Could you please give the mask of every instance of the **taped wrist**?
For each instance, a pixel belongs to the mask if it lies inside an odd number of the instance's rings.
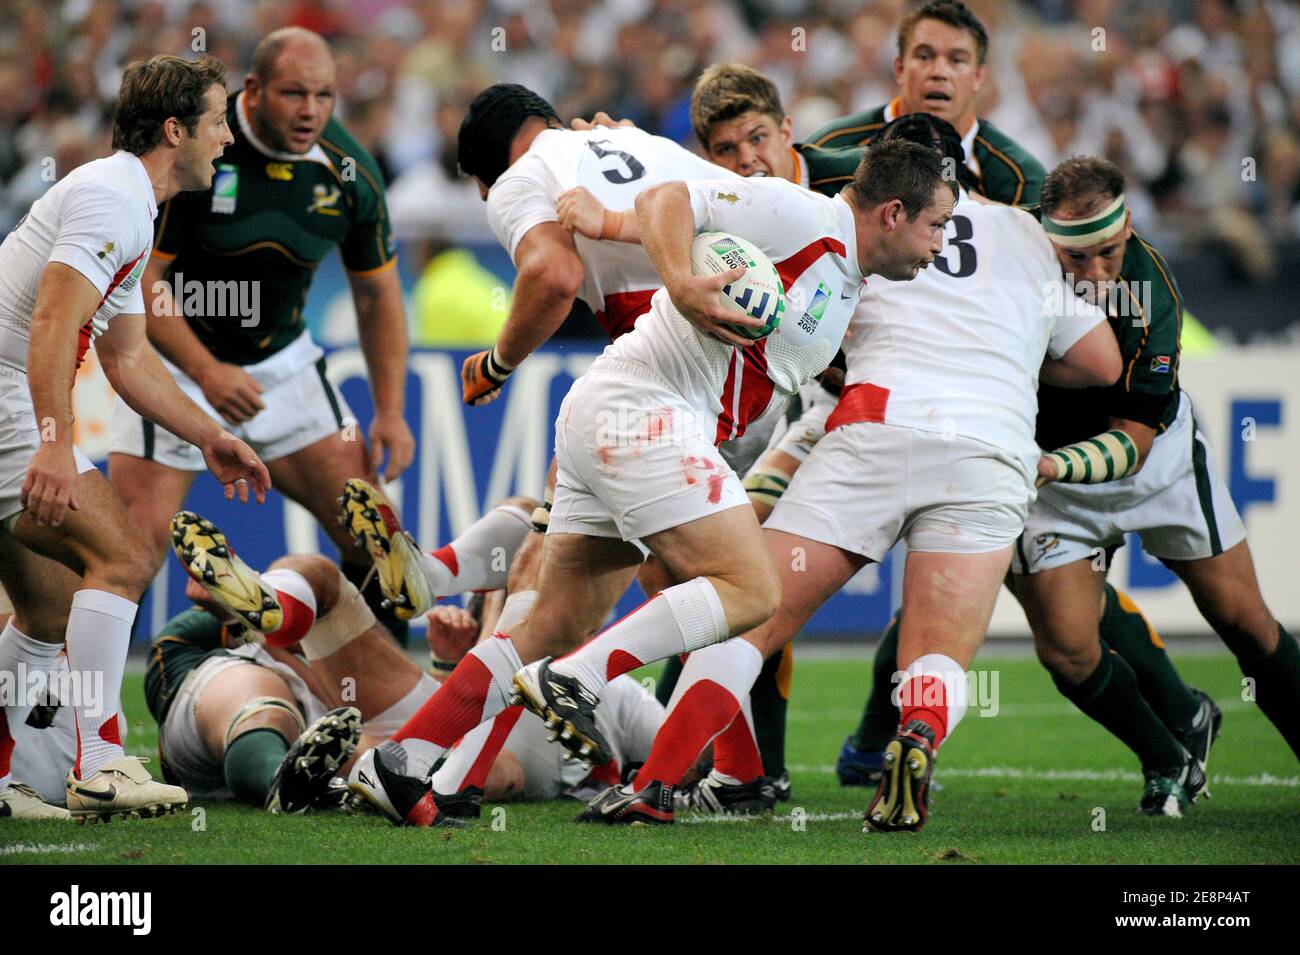
[[[496,385],[501,385],[516,367],[509,365],[500,360],[494,345],[484,356],[481,366],[482,375]]]
[[[616,240],[621,232],[624,220],[624,213],[605,208],[603,215],[602,229],[600,235],[600,240]]]
[[[742,484],[749,498],[754,505],[763,504],[769,506],[774,505],[788,487],[792,475],[777,467],[760,465],[751,469],[743,479]]]
[[[544,492],[543,502],[534,509],[531,518],[533,531],[543,535],[547,533],[554,496],[554,490],[548,486]]]
[[[1120,479],[1132,473],[1137,467],[1139,455],[1136,445],[1127,433],[1118,429],[1112,430],[1053,451],[1048,456],[1055,464],[1057,471],[1057,481],[1068,483],[1101,483]]]

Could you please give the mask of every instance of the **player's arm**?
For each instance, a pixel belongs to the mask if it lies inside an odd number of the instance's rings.
[[[197,384],[212,407],[230,423],[240,423],[249,420],[265,407],[261,399],[261,385],[243,367],[219,361],[198,338],[186,322],[166,280],[167,261],[156,255],[150,258],[144,274],[144,288],[150,299],[147,315],[147,335],[154,348]]]
[[[146,419],[155,422],[202,451],[210,470],[225,486],[227,499],[232,499],[238,489],[241,502],[247,501],[250,483],[260,504],[272,485],[267,468],[247,444],[225,431],[218,422],[208,416],[178,387],[148,340],[145,314],[126,314],[115,317],[96,344],[96,350],[108,381],[129,407]]]
[[[635,204],[636,217],[644,248],[663,281],[670,298],[682,316],[702,332],[729,344],[745,347],[753,343],[734,331],[731,327],[739,324],[761,329],[763,323],[725,305],[719,293],[728,284],[744,274],[742,266],[714,276],[696,276],[692,274],[690,258],[691,245],[700,223],[685,182],[673,181],[650,187],[638,194]]]
[[[526,232],[517,247],[514,255],[517,272],[509,314],[495,347],[467,358],[462,370],[463,395],[466,405],[482,405],[495,399],[509,374],[558,330],[568,315],[585,278],[585,270],[571,235],[556,221],[538,223]]]
[[[578,186],[562,194],[557,201],[557,215],[560,223],[567,231],[595,240],[608,240],[636,244],[641,242],[640,233],[634,210],[615,211],[607,208],[587,188]]]
[[[348,274],[357,318],[360,346],[366,363],[375,410],[369,433],[370,447],[376,471],[382,466],[386,450],[389,462],[383,472],[384,480],[393,480],[409,466],[414,456],[415,442],[404,415],[406,374],[409,340],[399,275],[395,265],[377,271]]]
[[[1072,388],[1100,387],[1112,384],[1118,379],[1122,371],[1122,359],[1113,333],[1107,323],[1101,321],[1077,341],[1059,359],[1046,356],[1040,371],[1040,380],[1054,386]]]
[[[80,328],[94,315],[101,297],[99,290],[75,268],[61,262],[50,262],[43,272],[31,321],[27,368],[30,393],[41,441],[30,463],[21,494],[22,502],[40,525],[60,526],[67,509],[78,509],[74,489],[77,473],[73,450],[72,390],[75,379]]]

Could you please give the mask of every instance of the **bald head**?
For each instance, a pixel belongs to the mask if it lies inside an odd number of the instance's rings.
[[[245,79],[244,104],[257,137],[274,150],[300,155],[309,151],[319,138],[332,113],[335,96],[335,65],[329,47],[320,35],[300,27],[287,27],[268,34],[256,47],[253,57],[252,70]]]
[[[282,56],[292,65],[297,61],[314,61],[318,66],[328,61],[331,71],[333,67],[332,56],[325,40],[318,34],[302,27],[290,26],[273,31],[261,40],[254,50],[252,62],[252,76],[264,85],[273,79],[279,67]]]

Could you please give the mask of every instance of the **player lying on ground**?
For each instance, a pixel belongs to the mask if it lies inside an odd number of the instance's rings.
[[[665,282],[646,317],[602,355],[568,393],[557,420],[556,455],[560,464],[550,528],[545,538],[537,599],[526,622],[474,648],[434,699],[396,737],[413,761],[432,761],[461,735],[508,706],[514,683],[526,700],[583,757],[600,764],[608,755],[592,715],[606,681],[653,660],[707,646],[759,624],[776,608],[778,578],[763,549],[760,530],[744,489],[715,446],[784,408],[787,397],[826,367],[839,345],[866,274],[908,281],[938,252],[956,187],[944,181],[940,156],[912,143],[894,142],[866,154],[847,190],[832,200],[777,180],[731,179],[657,185],[639,195],[635,209],[645,248]],[[708,277],[691,275],[691,246],[698,231],[725,230],[746,238],[773,261],[788,300],[805,303],[818,314],[789,315],[768,337],[744,349],[696,329],[729,324],[737,314],[718,294],[743,268]],[[676,583],[587,643],[643,561],[636,540],[663,560]],[[436,802],[374,761],[379,787],[388,791],[395,821],[428,825],[436,820]],[[551,667],[547,656],[583,647]],[[367,533],[387,534],[381,521]]]
[[[232,138],[224,117],[224,67],[206,55],[193,63],[166,55],[128,66],[113,117],[113,156],[84,164],[51,187],[0,246],[0,579],[16,610],[0,637],[0,682],[12,685],[18,671],[47,671],[55,666],[66,639],[68,663],[87,689],[72,703],[79,751],[67,778],[69,810],[79,820],[166,813],[186,804],[184,790],[153,781],[138,759],[124,755],[118,728],[122,676],[138,599],[153,577],[148,544],[111,487],[73,443],[72,390],[76,368],[92,342],[110,385],[135,412],[185,438],[232,496],[246,502],[250,486],[260,502],[271,483],[266,468],[248,446],[224,430],[178,388],[146,338],[141,278],[158,204],[182,191],[208,188],[215,162]],[[47,811],[9,791],[12,738],[7,727],[25,722],[36,700],[8,699],[0,716],[0,802],[12,818]]]
[[[404,416],[407,330],[396,258],[379,167],[332,114],[336,90],[334,60],[323,38],[294,26],[271,33],[257,45],[241,90],[225,99],[225,113],[235,141],[224,153],[213,188],[177,197],[162,205],[143,281],[150,304],[148,335],[189,398],[251,445],[264,460],[279,491],[311,512],[339,549],[345,574],[360,585],[371,563],[335,521],[338,488],[351,476],[396,478],[411,462],[415,443]],[[198,450],[188,442],[142,418],[119,400],[113,414],[109,461],[109,478],[147,540],[147,558],[155,572],[167,555],[168,526],[204,465]],[[324,355],[307,330],[302,307],[319,262],[337,248],[348,276],[375,412],[367,443],[339,390],[327,379]],[[378,610],[378,588],[366,594]]]
[[[1013,590],[1027,611],[1039,656],[1063,694],[1128,745],[1140,759],[1146,779],[1140,809],[1147,814],[1179,815],[1202,788],[1205,764],[1221,718],[1213,702],[1181,679],[1152,628],[1128,598],[1104,582],[1112,553],[1131,531],[1187,584],[1203,614],[1237,656],[1243,673],[1256,681],[1256,700],[1293,749],[1300,753],[1300,659],[1295,642],[1264,605],[1240,519],[1218,475],[1206,439],[1195,424],[1190,397],[1179,388],[1177,376],[1182,302],[1171,271],[1157,251],[1133,231],[1123,203],[1123,173],[1104,159],[1083,158],[1066,161],[1049,175],[1042,214],[1069,288],[1110,309],[1126,372],[1107,389],[1063,390],[1044,385],[1039,390],[1038,442],[1042,448],[1059,448],[1056,481],[1041,489],[1013,558]],[[890,698],[890,675],[896,670],[894,629],[877,651],[874,684],[862,725],[845,746],[853,749],[851,769],[877,764],[898,710]],[[1093,437],[1109,445],[1105,429],[1120,430],[1138,452],[1134,467],[1080,467]],[[1187,770],[1185,753],[1192,753],[1198,766]],[[1105,211],[1107,222],[1087,222]]]
[[[286,556],[259,576],[232,555],[229,543],[209,522],[183,511],[174,521],[177,553],[191,576],[186,595],[200,605],[173,618],[155,638],[146,677],[146,698],[159,727],[160,750],[165,770],[181,778],[197,798],[233,797],[274,811],[300,812],[314,805],[334,807],[351,758],[384,741],[439,685],[398,649],[351,584],[328,559],[318,555]],[[456,785],[457,799],[442,806],[449,817],[478,816],[480,802],[515,798],[550,799],[587,778],[587,768],[550,742],[541,720],[527,714],[508,729],[504,747],[480,773],[481,740],[472,733],[450,752],[437,773],[457,784],[467,779],[478,785]],[[618,778],[619,766],[644,759],[664,711],[639,685],[627,678],[599,717],[618,744],[618,759],[596,778]],[[480,635],[480,624],[461,608],[444,606],[430,613],[429,645],[441,667],[453,667]]]
[[[845,344],[849,367],[842,399],[827,423],[827,433],[792,480],[763,529],[763,539],[781,579],[782,603],[773,617],[748,634],[692,653],[678,682],[678,698],[647,762],[631,785],[612,788],[596,799],[582,819],[608,822],[673,821],[663,810],[666,798],[708,741],[714,740],[714,767],[706,783],[715,804],[740,804],[763,769],[740,705],[758,671],[758,661],[779,651],[829,597],[870,561],[879,561],[901,537],[909,544],[904,583],[902,715],[886,753],[886,775],[865,820],[877,830],[919,829],[926,820],[929,781],[937,750],[966,710],[966,667],[980,644],[1030,502],[1039,453],[1032,441],[1034,390],[1039,374],[1082,384],[1114,381],[1120,370],[1118,349],[1100,310],[1086,306],[1073,312],[1051,308],[1041,291],[1058,274],[1048,241],[1030,215],[1007,206],[972,202],[963,191],[951,219],[959,239],[944,255],[945,267],[926,270],[915,282],[870,281]],[[920,114],[898,120],[880,136],[886,146],[896,134],[936,145],[945,159],[962,155],[957,132],[941,120]]]

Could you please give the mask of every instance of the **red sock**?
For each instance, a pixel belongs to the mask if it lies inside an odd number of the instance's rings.
[[[763,764],[751,726],[743,711],[737,713],[727,728],[714,741],[714,768],[716,772],[734,778],[742,784],[751,782],[763,774]]]
[[[502,711],[494,718],[492,729],[486,742],[463,779],[458,784],[457,793],[471,786],[484,789],[491,769],[506,740],[524,711],[522,706],[514,706]]]
[[[283,620],[279,629],[265,635],[265,642],[270,645],[283,648],[295,645],[303,639],[314,624],[316,617],[315,611],[312,607],[290,594],[277,589],[275,593],[283,613]]]
[[[723,731],[739,712],[740,703],[730,691],[711,680],[700,680],[686,690],[655,737],[649,757],[634,781],[634,790],[639,791],[653,781],[676,785],[696,760],[709,741]]]
[[[921,720],[933,730],[935,735],[934,745],[936,750],[947,734],[948,712],[946,689],[942,679],[935,675],[921,675],[907,680],[900,689],[900,728],[906,726],[912,719]]]
[[[4,708],[0,705],[0,778],[7,776],[11,773],[11,763],[15,742],[9,731],[7,717]]]
[[[484,706],[492,680],[491,670],[472,653],[465,656],[441,687],[391,738],[398,742],[411,738],[426,740],[444,748],[449,748],[464,735],[482,722]]]

